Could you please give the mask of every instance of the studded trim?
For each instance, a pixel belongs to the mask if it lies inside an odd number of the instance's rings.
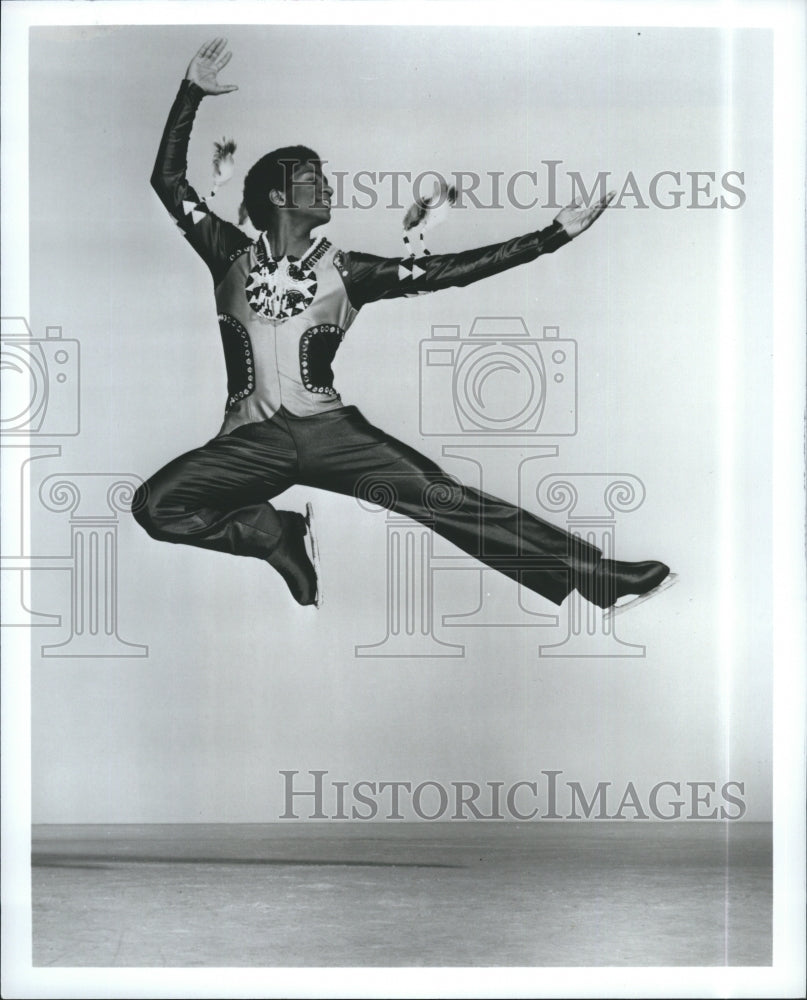
[[[299,343],[299,355],[301,379],[304,386],[309,392],[339,398],[339,393],[333,388],[333,373],[331,367],[331,362],[345,334],[345,330],[334,324],[325,324],[315,325],[304,332]]]
[[[249,249],[249,244],[232,252],[227,259],[227,263],[229,264],[233,262],[241,256],[245,254]]]
[[[236,319],[227,313],[219,313],[218,318],[224,346],[228,377],[228,397],[225,410],[229,410],[240,401],[253,393],[255,388],[255,371],[253,351],[250,338],[246,328]]]

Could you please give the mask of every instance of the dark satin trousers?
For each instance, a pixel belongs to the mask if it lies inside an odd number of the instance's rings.
[[[367,422],[356,407],[350,406],[309,417],[296,417],[283,409],[271,419],[239,428],[171,461],[137,490],[131,509],[137,521],[153,538],[263,559],[287,576],[301,556],[299,515],[276,509],[269,501],[293,485],[305,485],[346,495],[393,510],[427,526],[475,558],[556,604],[562,603],[580,577],[593,572],[602,554],[597,548],[511,504],[461,484],[426,457]],[[313,592],[297,599],[308,604],[314,599]]]

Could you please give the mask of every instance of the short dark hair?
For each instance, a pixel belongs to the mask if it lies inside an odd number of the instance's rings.
[[[296,145],[279,148],[265,155],[252,166],[246,175],[244,183],[241,222],[248,216],[255,229],[267,230],[274,207],[269,199],[269,191],[274,190],[289,192],[291,181],[291,175],[300,165],[310,161],[320,162],[320,157],[315,151],[303,145]]]

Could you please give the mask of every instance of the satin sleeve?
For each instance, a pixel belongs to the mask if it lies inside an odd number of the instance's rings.
[[[344,282],[350,302],[357,310],[370,302],[435,291],[451,287],[461,287],[531,261],[544,254],[551,253],[572,240],[560,224],[554,223],[545,229],[484,247],[456,253],[387,258],[351,251],[342,253],[334,260]]]
[[[187,153],[193,122],[205,91],[189,80],[183,80],[169,114],[159,147],[150,183],[163,205],[175,220],[189,243],[206,263],[216,283],[225,275],[231,261],[248,247],[252,241],[238,227],[216,216],[187,180]]]

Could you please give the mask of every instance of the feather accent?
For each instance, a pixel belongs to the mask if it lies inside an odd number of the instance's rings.
[[[449,186],[442,177],[438,182],[436,179],[431,195],[418,197],[404,215],[403,224],[404,233],[403,238],[405,247],[410,256],[414,256],[414,252],[407,234],[417,230],[421,254],[428,255],[430,251],[426,248],[424,234],[427,229],[432,229],[443,221],[449,208],[455,204],[457,199],[456,186]]]
[[[409,231],[420,225],[432,227],[443,220],[448,209],[455,204],[457,197],[456,187],[447,185],[443,178],[435,181],[432,194],[418,198],[405,214],[403,224],[404,231]]]
[[[234,140],[224,137],[221,142],[214,142],[213,169],[214,178],[213,183],[213,189],[210,196],[215,196],[217,189],[230,180],[234,172],[234,154],[237,148],[237,144]]]

